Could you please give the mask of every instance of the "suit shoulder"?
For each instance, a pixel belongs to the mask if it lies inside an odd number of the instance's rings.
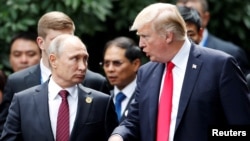
[[[16,93],[15,95],[23,96],[28,95],[26,96],[30,97],[30,94],[33,93],[33,94],[36,93],[40,88],[41,90],[41,85],[38,85],[31,87],[23,90]]]
[[[146,63],[142,65],[139,69],[141,71],[147,70],[145,71],[150,72],[150,70],[153,70],[163,64],[164,63],[161,63],[149,61],[149,62]]]
[[[210,34],[209,37],[210,38],[209,41],[210,41],[208,45],[209,49],[210,47],[212,48],[221,50],[233,55],[238,53],[239,52],[244,52],[242,48],[232,43],[233,42],[223,40],[215,36]]]
[[[95,80],[106,81],[106,78],[102,75],[98,73],[94,72],[90,70],[87,70],[85,78],[87,80]]]
[[[212,56],[221,57],[225,58],[232,57],[231,55],[221,50],[213,49],[214,48],[209,48],[197,46],[196,48],[195,46],[195,50],[200,52],[201,54],[202,55],[207,57]]]
[[[79,85],[79,87],[83,90],[88,93],[90,93],[95,96],[99,97],[108,98],[111,96],[107,94],[100,91],[98,91],[94,89],[88,87],[82,86],[84,85]]]
[[[9,79],[13,79],[17,80],[22,79],[26,76],[30,74],[29,73],[36,70],[37,68],[38,70],[39,65],[36,65],[29,67],[19,71],[13,73],[8,76]]]

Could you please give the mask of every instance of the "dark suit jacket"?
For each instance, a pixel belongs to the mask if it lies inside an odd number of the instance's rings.
[[[199,47],[192,45],[181,92],[177,116],[174,137],[174,141],[207,141],[210,132],[209,128],[210,126],[214,127],[220,125],[243,125],[250,124],[250,103],[246,96],[249,93],[244,76],[240,69],[236,66],[236,60],[232,57],[225,53],[207,48]],[[113,134],[118,133],[124,138],[124,141],[134,141],[139,138],[142,141],[155,141],[156,137],[156,128],[158,107],[159,95],[162,77],[165,65],[163,63],[149,62],[140,68],[137,75],[137,84],[135,102],[131,104],[127,118],[114,130]]]
[[[9,107],[14,94],[15,93],[19,92],[26,89],[40,84],[41,82],[41,74],[40,65],[38,64],[28,68],[14,73],[9,76],[4,90],[3,101],[0,105],[0,136],[2,131],[4,122],[5,122],[8,112]],[[92,88],[96,90],[101,91],[105,93],[109,93],[108,84],[108,83],[105,77],[97,73],[87,70],[85,78],[83,82],[83,85],[87,87]]]
[[[250,71],[249,62],[246,54],[244,50],[238,46],[230,42],[225,41],[218,38],[214,36],[208,32],[208,36],[206,42],[204,46],[215,49],[223,51],[231,55],[236,58],[237,62],[238,60],[239,65],[244,73],[245,74],[246,74]]]
[[[1,141],[54,141],[54,137],[52,132],[50,120],[49,116],[48,97],[48,81],[41,85],[35,86],[20,92],[14,95],[9,111],[9,112],[1,137]],[[115,111],[113,102],[110,96],[101,92],[88,88],[78,85],[78,104],[75,122],[70,137],[70,141],[106,141],[112,132],[114,128],[118,125],[117,117]],[[87,97],[92,97],[92,102],[89,103],[85,101]]]
[[[119,121],[123,121],[127,116],[130,104],[133,102],[135,95],[135,93],[133,93],[133,94],[130,98],[128,103],[121,117],[121,120]],[[110,92],[112,98],[112,100],[114,96],[114,92],[112,89]]]

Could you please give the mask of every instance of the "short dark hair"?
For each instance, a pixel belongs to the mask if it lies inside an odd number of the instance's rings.
[[[199,30],[201,27],[201,19],[199,14],[198,11],[193,8],[184,6],[177,6],[178,9],[185,22],[190,22],[196,25],[197,29]]]
[[[133,40],[130,38],[122,36],[121,36],[119,37],[118,37],[114,39],[107,42],[104,48],[103,55],[104,56],[107,49],[108,48],[112,46],[113,45],[114,45],[121,48],[126,50],[125,52],[125,56],[129,61],[130,59],[130,62],[134,61],[136,59],[140,59],[140,61],[142,57],[142,53],[140,48],[135,44],[134,40]]]
[[[10,42],[10,49],[11,51],[12,44],[18,39],[23,39],[32,41],[36,42],[37,34],[34,32],[26,31],[23,31],[19,32],[13,36]]]

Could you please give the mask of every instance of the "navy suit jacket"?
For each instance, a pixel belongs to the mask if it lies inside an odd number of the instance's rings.
[[[48,97],[48,81],[42,84],[25,90],[18,93],[14,95],[9,111],[7,119],[5,123],[1,138],[1,141],[54,141],[54,137],[52,132],[49,114]],[[83,86],[80,83],[78,86],[78,103],[76,116],[73,128],[70,137],[70,141],[106,141],[112,132],[114,128],[118,125],[117,117],[115,111],[113,102],[111,96],[103,93]],[[91,97],[92,101],[87,103],[86,99],[87,97]]]
[[[237,62],[238,60],[239,65],[241,68],[244,74],[247,74],[250,70],[248,58],[244,50],[238,46],[237,46],[234,44],[233,43],[222,40],[214,36],[208,32],[208,36],[206,42],[204,46],[215,49],[223,51],[231,55],[236,58]]]
[[[208,141],[208,137],[210,132],[209,128],[210,126],[227,125],[243,125],[250,124],[250,103],[246,96],[249,93],[244,75],[238,67],[235,59],[231,56],[225,53],[207,48],[199,47],[192,44],[187,65],[180,97],[179,105],[176,122],[174,136],[174,141]],[[156,131],[158,107],[159,96],[162,77],[165,65],[164,63],[150,62],[140,68],[137,75],[137,84],[135,100],[136,101],[131,104],[127,118],[114,130],[113,134],[119,134],[123,137],[124,141],[134,141],[138,140],[143,141],[155,141],[156,137]],[[196,68],[192,66],[196,64]]]
[[[34,86],[41,84],[41,72],[40,65],[38,64],[28,68],[14,73],[9,76],[4,90],[3,101],[0,105],[0,136],[2,131],[4,122],[5,122],[8,112],[9,107],[14,94],[21,91],[31,87]],[[103,76],[97,73],[87,70],[85,78],[82,83],[85,86],[108,94],[109,92],[108,83],[107,79]]]

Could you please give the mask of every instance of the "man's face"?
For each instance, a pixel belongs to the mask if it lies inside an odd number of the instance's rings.
[[[140,48],[142,48],[142,50],[151,61],[160,62],[167,62],[170,58],[172,56],[171,52],[172,52],[170,47],[169,49],[169,43],[173,41],[172,40],[170,36],[166,34],[164,35],[156,32],[151,26],[151,24],[145,24],[145,25],[137,30],[137,34],[139,37],[140,38],[139,43]],[[169,54],[169,56],[166,56],[166,54]]]
[[[115,46],[110,46],[106,51],[104,55],[104,59],[103,66],[106,76],[109,81],[111,85],[115,85],[116,86],[121,90],[134,80],[136,76],[136,73],[140,65],[139,59],[137,59],[132,62],[127,58],[125,56],[125,49]]]
[[[41,52],[36,42],[31,40],[23,39],[20,38],[20,39],[15,40],[12,45],[11,48],[10,54],[9,58],[10,64],[14,72],[21,70],[28,67],[36,64],[40,62],[39,61],[41,57]]]
[[[66,42],[63,46],[59,52],[59,56],[54,55],[50,55],[50,62],[53,62],[52,71],[52,75],[62,87],[69,87],[82,82],[85,76],[88,63],[87,64],[88,58],[88,54],[85,46],[82,44],[78,42]]]
[[[201,0],[189,0],[185,2],[177,2],[176,5],[185,6],[193,8],[199,12],[201,19],[203,29],[204,28],[207,26],[210,19],[210,13],[208,11],[204,11],[204,10],[200,1]]]
[[[58,36],[58,35],[65,34],[69,34],[73,35],[74,33],[73,31],[68,29],[64,30],[55,30],[49,29],[48,31],[47,29],[47,34],[45,38],[44,38],[40,36],[38,36],[37,41],[40,48],[44,54],[43,53],[43,58],[46,59],[47,57],[47,53],[46,51],[50,44],[52,40]]]
[[[188,36],[194,43],[199,44],[202,39],[202,35],[203,29],[200,28],[199,30],[196,25],[194,23],[190,22],[186,22],[187,34]]]

